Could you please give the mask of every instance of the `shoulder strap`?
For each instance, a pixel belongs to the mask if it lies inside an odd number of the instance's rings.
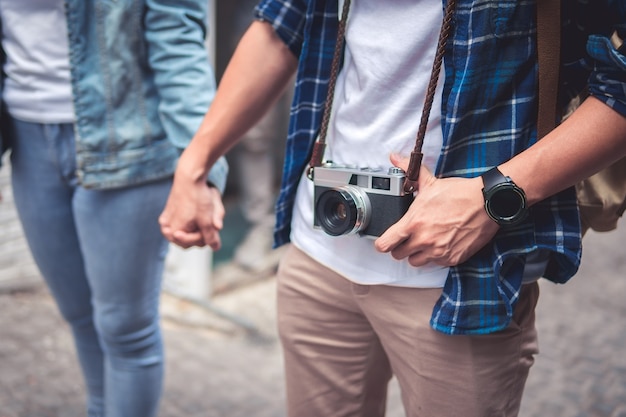
[[[538,65],[538,105],[537,138],[541,138],[550,132],[555,126],[558,120],[557,105],[558,89],[559,85],[560,55],[561,22],[560,17],[560,0],[537,0],[537,43]]]

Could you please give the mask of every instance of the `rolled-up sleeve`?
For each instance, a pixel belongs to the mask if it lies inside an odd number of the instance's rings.
[[[623,4],[623,0],[615,1],[610,1],[611,12],[615,19],[614,23],[605,36],[597,34],[590,36],[587,45],[587,52],[594,61],[594,68],[589,79],[589,90],[591,94],[621,114],[626,116],[626,54],[619,51],[611,41],[612,34],[617,30],[623,39],[626,35],[626,5]]]
[[[302,33],[306,19],[307,5],[305,1],[287,0],[262,0],[255,9],[255,17],[259,20],[270,23],[279,37],[288,47],[297,58],[299,56],[302,48],[303,38]]]

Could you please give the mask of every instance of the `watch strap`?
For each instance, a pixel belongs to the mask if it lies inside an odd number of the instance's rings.
[[[497,167],[494,167],[482,174],[482,178],[484,186],[484,191],[487,191],[495,187],[496,185],[507,182],[512,182],[510,178],[506,177],[501,173]]]

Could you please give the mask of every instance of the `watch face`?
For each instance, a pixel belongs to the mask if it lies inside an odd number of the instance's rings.
[[[524,192],[517,186],[509,182],[510,183],[499,183],[485,194],[485,207],[488,214],[494,221],[503,226],[517,224],[525,218],[527,214],[526,201]]]
[[[502,219],[510,219],[516,217],[525,206],[525,202],[523,196],[515,189],[511,187],[506,187],[498,190],[491,196],[489,205],[494,215]]]
[[[524,191],[515,184],[509,177],[505,177],[496,166],[482,175],[483,182],[484,186],[483,191],[486,212],[495,222],[502,226],[509,225],[515,225],[524,219],[527,214],[526,199]]]

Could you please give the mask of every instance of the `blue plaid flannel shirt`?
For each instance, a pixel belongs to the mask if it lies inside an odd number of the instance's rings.
[[[458,0],[453,24],[454,32],[445,55],[445,82],[442,107],[444,143],[436,171],[437,176],[474,177],[507,160],[536,142],[537,94],[535,0]],[[544,277],[556,283],[564,283],[577,272],[581,256],[581,234],[575,193],[572,187],[533,206],[526,221],[512,229],[500,230],[492,242],[464,263],[451,268],[441,296],[433,310],[431,325],[436,330],[450,334],[484,334],[501,330],[509,324],[519,293],[526,256],[531,250],[546,249],[551,255]],[[278,35],[299,59],[298,72],[291,113],[281,191],[277,205],[276,246],[289,242],[290,225],[297,185],[305,168],[320,125],[337,28],[337,0],[262,0],[256,9],[256,18],[271,23]],[[587,88],[595,96],[626,116],[626,58],[611,47],[608,37],[616,27],[626,27],[626,7],[623,0],[600,0],[594,1],[562,0],[563,54],[561,102]]]

